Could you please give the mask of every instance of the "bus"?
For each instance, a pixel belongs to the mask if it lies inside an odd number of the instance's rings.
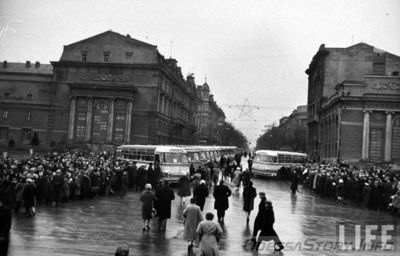
[[[264,150],[257,150],[255,154],[253,161],[253,165],[252,172],[257,175],[264,176],[274,177],[278,176],[278,171],[283,167],[291,167],[295,165],[305,163],[307,159],[307,155],[303,153],[291,152],[284,151]]]
[[[123,161],[136,162],[138,168],[142,166],[147,170],[150,163],[154,165],[158,163],[161,169],[161,179],[166,180],[172,183],[177,183],[180,177],[187,174],[189,171],[189,167],[188,156],[187,152],[184,148],[180,147],[161,145],[122,145],[116,148],[116,155],[117,159]]]

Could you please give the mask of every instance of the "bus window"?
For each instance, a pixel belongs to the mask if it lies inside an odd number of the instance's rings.
[[[160,163],[160,157],[157,153],[154,157],[154,162],[156,163]]]

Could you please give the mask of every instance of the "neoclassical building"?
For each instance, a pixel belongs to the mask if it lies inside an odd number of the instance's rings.
[[[322,44],[306,72],[308,76],[308,153],[314,160],[324,160],[328,162],[338,161],[366,165],[384,165],[399,169],[400,157],[400,57],[364,43],[360,43],[346,48],[327,48]]]
[[[107,31],[97,35],[69,45],[64,46],[61,58],[48,64],[32,63],[11,63],[4,61],[0,71],[0,106],[2,113],[0,124],[0,144],[4,147],[28,147],[32,143],[32,139],[35,135],[43,148],[64,145],[72,147],[86,147],[92,150],[104,150],[119,144],[197,144],[196,112],[200,101],[193,74],[184,78],[176,60],[164,58],[155,46],[112,31]]]

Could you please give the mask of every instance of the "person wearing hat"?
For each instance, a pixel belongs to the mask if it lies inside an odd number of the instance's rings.
[[[155,195],[152,191],[152,185],[150,184],[145,184],[145,189],[142,193],[140,197],[140,201],[142,202],[142,208],[143,228],[143,232],[148,231],[150,230],[150,226],[149,226],[153,211],[154,205],[154,203],[157,199]]]
[[[255,250],[257,251],[262,241],[267,241],[274,240],[275,244],[274,246],[275,250],[276,251],[280,251],[285,248],[284,247],[278,235],[275,231],[273,227],[273,225],[275,221],[273,208],[272,203],[271,201],[265,201],[265,207],[263,210],[263,217],[261,225],[261,231],[259,235],[259,237],[255,246]]]
[[[266,196],[265,192],[259,192],[260,202],[258,208],[258,212],[254,222],[253,229],[253,234],[251,240],[253,244],[253,249],[256,247],[257,243],[256,239],[259,231],[261,230],[263,226],[263,222],[266,214],[266,209],[265,205],[266,201]]]
[[[25,209],[25,215],[29,217],[33,217],[35,215],[36,195],[36,185],[34,184],[32,179],[28,178],[29,179],[26,179],[27,184],[24,186],[23,195],[23,201]]]
[[[61,202],[62,193],[64,184],[64,177],[62,174],[61,169],[57,169],[54,176],[53,177],[52,181],[53,189],[53,201],[52,206],[60,206]]]
[[[205,180],[201,180],[200,183],[195,189],[193,194],[196,201],[196,203],[200,208],[202,212],[205,204],[205,201],[209,194],[208,188],[207,188]]]
[[[158,222],[159,226],[159,231],[166,231],[167,219],[171,218],[171,201],[175,199],[174,191],[173,190],[169,188],[169,184],[167,180],[162,182],[162,187],[156,191],[155,195],[158,200],[157,201],[157,206],[156,211],[159,218]]]
[[[115,256],[129,256],[129,247],[127,246],[122,246],[118,247],[116,253],[115,251]]]

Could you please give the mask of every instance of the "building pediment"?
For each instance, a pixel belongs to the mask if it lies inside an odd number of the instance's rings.
[[[134,64],[141,63],[148,64],[157,63],[158,55],[157,46],[132,38],[128,35],[125,36],[110,30],[94,36],[65,46],[59,62],[67,61],[65,62],[78,62],[101,63],[105,62],[110,63],[119,63]],[[105,60],[105,54],[107,57]]]

